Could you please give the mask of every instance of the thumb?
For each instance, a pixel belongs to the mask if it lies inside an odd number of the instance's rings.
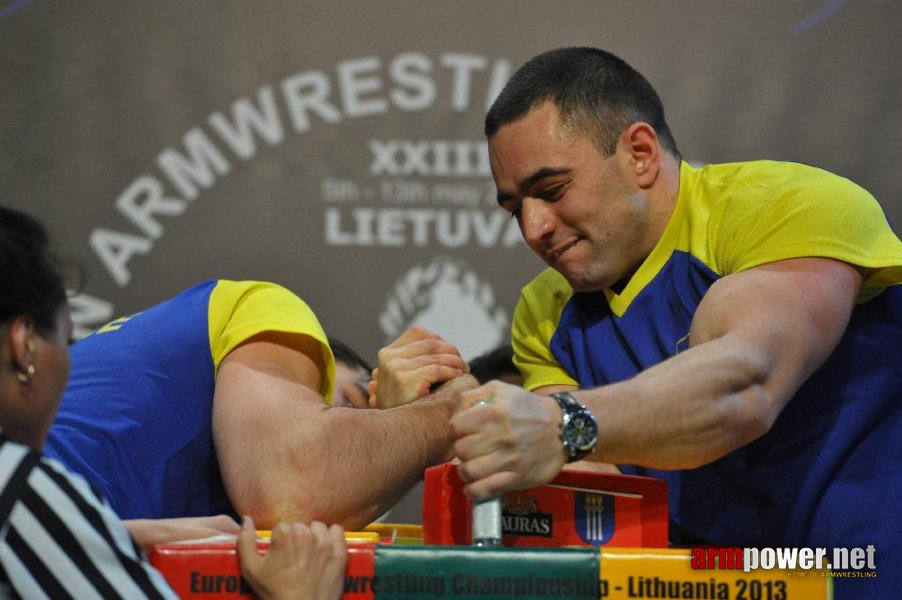
[[[242,572],[252,567],[262,560],[257,551],[257,538],[254,523],[250,516],[244,516],[242,520],[242,526],[237,538],[237,550],[240,568]]]
[[[378,408],[378,384],[374,378],[368,384],[368,394],[369,392],[368,404],[369,408]]]

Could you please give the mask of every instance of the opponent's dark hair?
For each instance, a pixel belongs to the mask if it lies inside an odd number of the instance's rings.
[[[504,375],[515,376],[520,376],[520,373],[513,361],[513,350],[511,345],[503,345],[484,353],[472,359],[468,362],[470,369],[470,373],[481,385],[495,379],[501,379]]]
[[[638,72],[617,56],[599,49],[583,47],[569,47],[549,51],[532,58],[512,76],[490,108],[485,119],[485,135],[490,138],[503,126],[523,117],[533,108],[546,101],[551,101],[556,107],[563,123],[589,136],[604,156],[614,154],[620,134],[634,122],[646,122],[654,128],[663,147],[676,157],[680,156],[664,115],[663,105],[651,84]]]
[[[57,311],[67,302],[64,280],[60,266],[50,247],[48,234],[42,225],[29,215],[11,208],[0,206],[0,275],[4,280],[0,294],[0,323],[5,324],[17,316],[26,315],[33,319],[37,328],[45,333],[55,331]]]
[[[357,366],[363,369],[368,373],[371,373],[373,369],[358,353],[349,346],[341,341],[334,338],[329,338],[329,344],[334,356],[336,360],[344,363],[350,366]]]

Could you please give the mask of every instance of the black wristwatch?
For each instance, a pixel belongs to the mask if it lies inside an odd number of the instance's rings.
[[[567,392],[558,392],[550,395],[556,401],[562,410],[562,418],[560,426],[560,437],[568,455],[568,463],[582,459],[594,452],[598,441],[598,426],[594,415],[572,395]]]

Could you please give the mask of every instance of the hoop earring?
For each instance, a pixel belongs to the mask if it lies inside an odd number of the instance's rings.
[[[17,371],[16,374],[17,379],[23,384],[29,384],[35,372],[34,364],[29,364],[24,371]]]

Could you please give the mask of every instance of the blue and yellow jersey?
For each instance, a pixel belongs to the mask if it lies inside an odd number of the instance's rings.
[[[212,433],[212,411],[216,372],[223,359],[240,344],[259,333],[273,331],[309,336],[320,343],[326,368],[320,392],[330,399],[334,380],[334,360],[325,334],[310,307],[287,289],[265,282],[212,280],[197,285],[160,304],[105,325],[71,347],[71,376],[46,444],[46,453],[81,475],[101,491],[121,518],[159,518],[232,513],[220,473]]]
[[[902,282],[902,244],[891,230],[880,207],[869,193],[850,181],[801,164],[761,161],[707,166],[696,170],[684,162],[681,167],[680,190],[675,209],[662,238],[620,294],[609,291],[575,295],[566,280],[553,269],[546,269],[523,289],[512,324],[515,362],[525,377],[528,390],[555,384],[594,386],[624,380],[688,347],[689,326],[702,297],[717,278],[766,263],[802,256],[829,257],[870,269],[858,301],[867,301],[886,287]]]
[[[902,246],[876,201],[864,190],[845,179],[805,165],[761,161],[694,168],[683,162],[677,203],[662,238],[621,292],[574,293],[560,273],[547,269],[524,288],[514,316],[512,340],[517,363],[530,390],[560,383],[590,388],[628,379],[688,348],[691,322],[703,296],[719,278],[767,263],[795,257],[829,257],[862,267],[867,275],[847,331],[826,364],[802,386],[767,435],[709,465],[688,471],[659,471],[623,465],[624,472],[659,476],[669,482],[673,540],[678,543],[710,543],[751,546],[810,546],[870,544],[883,539],[886,546],[899,548],[900,512],[877,497],[902,492],[902,361],[898,359],[902,336]],[[892,542],[881,531],[881,521],[897,534]]]

